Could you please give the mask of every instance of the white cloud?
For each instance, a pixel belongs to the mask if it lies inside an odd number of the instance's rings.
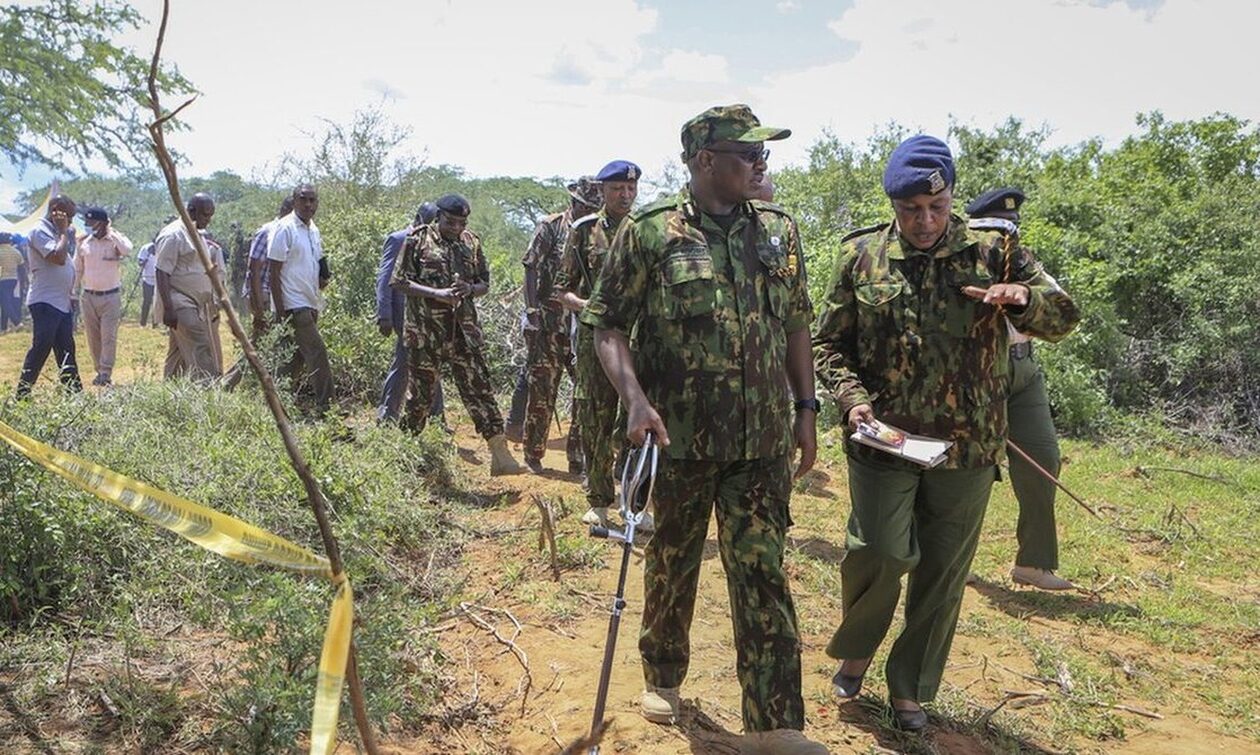
[[[857,53],[845,61],[771,77],[758,91],[763,117],[797,130],[781,153],[799,159],[825,126],[846,139],[864,139],[877,125],[893,121],[943,135],[953,114],[962,122],[986,127],[1014,114],[1033,125],[1050,124],[1055,143],[1071,143],[1098,135],[1112,143],[1134,131],[1134,114],[1158,108],[1171,118],[1198,118],[1221,110],[1252,119],[1260,118],[1260,104],[1247,72],[1254,70],[1252,31],[1260,21],[1260,4],[1210,0],[1168,0],[1155,9],[1118,2],[1103,4],[1081,0],[925,0],[860,0],[829,25],[839,37],[859,43]]]
[[[659,67],[640,71],[629,77],[628,84],[635,88],[646,88],[658,83],[723,84],[729,81],[728,60],[722,55],[680,50],[671,50],[662,58]]]
[[[776,11],[783,14],[794,12],[800,9],[800,4],[795,0],[781,0],[775,4]]]

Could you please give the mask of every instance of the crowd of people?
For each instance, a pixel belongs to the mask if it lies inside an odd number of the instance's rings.
[[[1033,339],[1056,341],[1070,334],[1080,317],[1070,297],[1019,240],[1019,189],[994,188],[956,215],[954,158],[945,142],[923,134],[906,139],[889,156],[883,178],[890,219],[845,236],[816,318],[800,234],[790,212],[773,203],[766,143],[790,137],[789,129],[764,126],[745,104],[710,108],[682,125],[680,146],[690,180],[682,191],[635,209],[641,168],[620,158],[568,185],[568,206],[540,221],[524,256],[524,330],[528,352],[506,423],[491,385],[475,300],[490,290],[489,267],[466,198],[452,193],[421,205],[409,225],[386,237],[377,278],[377,323],[396,342],[376,416],[417,432],[443,413],[442,378],[445,372],[489,450],[491,475],[540,472],[563,375],[574,381],[568,448],[569,472],[584,474],[588,523],[608,525],[615,493],[614,460],[625,441],[639,446],[650,432],[662,450],[644,559],[641,714],[662,725],[676,722],[690,658],[689,634],[707,531],[714,510],[729,592],[747,753],[823,753],[826,748],[804,737],[800,637],[784,562],[793,481],[812,469],[817,450],[818,383],[851,432],[883,424],[951,443],[939,465],[923,466],[846,439],[851,506],[841,571],[843,613],[826,652],[838,662],[832,686],[841,699],[858,696],[872,658],[887,637],[906,577],[905,624],[888,653],[885,681],[894,722],[905,730],[924,729],[944,671],[989,496],[1009,442],[1019,443],[1051,475],[1058,471],[1058,451],[1042,372],[1034,359]],[[116,349],[120,263],[132,248],[98,207],[84,213],[91,232],[76,239],[70,225],[74,202],[56,196],[40,226],[25,240],[33,337],[17,389],[27,394],[52,351],[62,383],[77,389],[71,299],[79,297],[98,385],[109,385]],[[318,324],[331,274],[317,225],[318,191],[299,185],[252,239],[243,295],[253,316],[252,336],[282,326],[290,358],[285,367],[319,412],[329,410],[334,380]],[[154,317],[169,329],[165,375],[211,382],[223,373],[215,289],[182,221],[173,221],[139,255],[152,277]],[[1009,472],[1021,505],[1013,581],[1045,589],[1071,588],[1058,574],[1053,482],[1013,456]],[[199,230],[214,217],[214,199],[198,194],[186,206]],[[13,260],[0,237],[0,270],[9,277]],[[208,244],[213,270],[224,270],[218,244]],[[522,444],[524,466],[512,456],[508,439]],[[239,363],[223,379],[229,386],[239,379]]]

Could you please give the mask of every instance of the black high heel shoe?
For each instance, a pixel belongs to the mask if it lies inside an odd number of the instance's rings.
[[[907,732],[918,732],[922,730],[927,726],[928,718],[926,711],[921,708],[910,710],[899,709],[892,705],[890,701],[894,716],[894,721],[898,728]]]
[[[836,695],[841,698],[846,699],[856,698],[860,693],[866,670],[869,669],[870,662],[868,660],[867,667],[860,674],[852,676],[844,674],[842,671],[838,670],[832,679],[833,688]]]

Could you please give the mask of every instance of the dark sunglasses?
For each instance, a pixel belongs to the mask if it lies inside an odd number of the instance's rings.
[[[744,162],[751,165],[755,164],[759,161],[768,161],[770,154],[770,150],[762,148],[746,149],[726,149],[706,148],[707,151],[734,155]]]

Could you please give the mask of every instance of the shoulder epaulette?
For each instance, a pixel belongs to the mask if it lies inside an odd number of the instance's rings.
[[[667,196],[649,204],[631,213],[630,217],[634,222],[644,218],[669,209],[676,209],[679,205],[678,196]]]
[[[882,223],[854,230],[845,235],[840,239],[841,243],[851,240],[860,236],[869,234],[877,231],[881,231],[889,227],[889,223]]]
[[[785,208],[778,204],[757,199],[749,200],[756,211],[767,211],[787,217],[791,219],[791,215]]]
[[[461,234],[461,240],[465,243],[470,243],[469,240],[480,243],[480,237],[474,232],[470,230],[464,230]]]

